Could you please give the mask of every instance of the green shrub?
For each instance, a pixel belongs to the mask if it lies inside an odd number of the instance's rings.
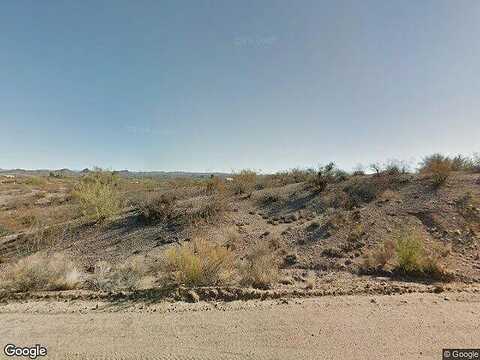
[[[104,220],[119,213],[122,207],[122,203],[119,192],[117,188],[116,176],[110,173],[97,171],[84,177],[74,190],[74,198],[78,199],[83,215],[90,217],[98,221]]]
[[[445,257],[449,254],[449,250],[443,246],[439,245],[432,246],[431,249],[427,250],[421,234],[416,230],[404,230],[399,233],[396,243],[396,255],[398,264],[397,269],[403,273],[416,276],[420,275],[424,276],[426,275],[437,278],[441,278],[446,276],[446,268],[440,264],[440,259]]]
[[[405,273],[419,273],[423,271],[423,260],[425,255],[423,242],[421,238],[418,234],[413,232],[408,232],[410,233],[405,233],[397,239],[396,246],[396,252],[398,263],[398,269]]]
[[[5,227],[1,225],[0,226],[0,237],[8,235],[11,233],[10,230]]]
[[[31,176],[26,179],[25,182],[26,185],[34,186],[38,187],[43,186],[47,184],[47,179],[43,177],[37,176]]]

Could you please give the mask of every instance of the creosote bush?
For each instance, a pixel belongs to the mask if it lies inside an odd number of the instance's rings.
[[[145,222],[149,223],[164,222],[172,220],[175,216],[176,204],[176,200],[174,196],[170,194],[147,194],[145,199],[141,200],[138,205],[140,216]]]
[[[437,188],[443,185],[447,180],[451,173],[454,168],[454,161],[448,157],[446,157],[440,154],[434,154],[427,157],[422,161],[421,166],[420,172],[425,175],[431,178],[433,186]]]
[[[238,195],[243,194],[250,194],[255,188],[257,181],[257,175],[255,171],[246,169],[241,171],[233,176],[233,181],[231,185],[231,188],[234,194]]]
[[[335,163],[331,162],[325,166],[319,167],[317,171],[309,170],[309,175],[307,178],[307,183],[310,188],[315,192],[319,193],[325,190],[328,184],[341,182],[347,180],[349,176],[345,171],[336,168]]]
[[[69,260],[64,256],[59,254],[51,255],[46,255],[38,253],[21,259],[15,263],[8,265],[0,274],[0,287],[13,292],[20,292],[46,290],[67,290],[76,288],[82,283],[82,276],[73,262]]]
[[[74,197],[79,201],[83,215],[93,218],[94,220],[101,221],[106,219],[119,213],[122,206],[122,202],[117,188],[118,184],[117,176],[112,173],[98,170],[82,178],[79,184],[74,188]]]
[[[205,222],[207,223],[217,219],[224,213],[227,207],[227,200],[225,196],[221,194],[213,195],[204,198],[199,201],[199,205],[191,212],[187,216],[187,222],[194,224]]]
[[[177,285],[196,286],[203,286],[222,285],[231,283],[236,276],[236,266],[235,257],[232,251],[223,246],[200,239],[195,239],[190,243],[180,246],[174,247],[166,251],[165,258],[165,271],[167,272],[169,281]]]

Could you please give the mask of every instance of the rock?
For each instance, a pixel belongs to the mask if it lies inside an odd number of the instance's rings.
[[[461,230],[457,229],[455,231],[454,229],[454,234],[459,235],[463,234],[462,233]]]
[[[433,291],[435,292],[433,293],[442,293],[444,290],[443,286],[439,285],[435,286],[435,287]]]
[[[266,232],[262,233],[260,237],[263,238],[261,237],[265,237],[269,235],[270,233],[270,231],[264,231]]]
[[[200,301],[200,297],[199,296],[195,291],[191,290],[190,290],[186,292],[186,297],[189,302],[191,302],[195,303]]]
[[[297,263],[297,255],[295,254],[289,254],[284,257],[284,263],[287,265],[295,265],[293,264]]]

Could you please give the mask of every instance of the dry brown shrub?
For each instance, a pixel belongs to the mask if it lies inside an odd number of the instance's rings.
[[[218,220],[221,215],[223,215],[226,210],[227,206],[227,198],[222,195],[212,195],[199,200],[197,206],[189,213],[186,216],[189,222],[194,225],[204,222],[210,223],[210,222]]]
[[[236,277],[237,273],[235,256],[232,251],[220,245],[209,242],[203,239],[195,239],[190,243],[180,246],[174,247],[166,251],[165,256],[165,271],[169,276],[169,280],[175,284],[179,285],[194,286],[200,286],[223,285],[232,283]]]
[[[431,178],[433,186],[437,188],[445,184],[453,169],[453,161],[448,157],[446,157],[440,154],[434,154],[427,157],[422,161],[420,171],[423,174]]]
[[[155,259],[149,258],[142,256],[134,256],[119,264],[113,265],[105,261],[101,261],[96,264],[93,273],[85,280],[86,286],[94,290],[108,291],[119,290],[135,290],[152,287],[155,281],[155,275],[157,270],[154,264]]]
[[[241,266],[241,283],[247,285],[259,288],[267,288],[278,281],[279,273],[279,268],[278,259],[275,253],[266,242],[257,242],[250,250]]]
[[[145,198],[139,201],[137,206],[139,207],[140,216],[145,222],[150,223],[163,222],[172,220],[175,216],[176,206],[176,200],[175,196],[171,194],[166,193],[164,194],[147,194]]]
[[[15,263],[8,266],[4,269],[0,275],[0,287],[15,292],[20,292],[44,290],[64,290],[73,289],[77,287],[81,284],[83,275],[78,270],[74,263],[63,255],[59,254],[51,255],[39,254],[35,254],[19,260]]]
[[[235,195],[245,194],[250,194],[255,188],[257,181],[257,175],[255,171],[246,169],[241,171],[237,174],[233,175],[233,181],[231,185],[231,189]]]

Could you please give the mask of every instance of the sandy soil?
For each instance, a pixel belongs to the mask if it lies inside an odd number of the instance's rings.
[[[469,293],[443,293],[439,294],[416,294],[385,296],[352,296],[222,303],[201,303],[116,304],[86,301],[68,302],[31,302],[3,304],[0,308],[0,339],[5,343],[9,342],[24,346],[39,343],[48,346],[49,358],[58,359],[355,359],[440,359],[442,347],[471,348],[480,347],[480,296]]]

